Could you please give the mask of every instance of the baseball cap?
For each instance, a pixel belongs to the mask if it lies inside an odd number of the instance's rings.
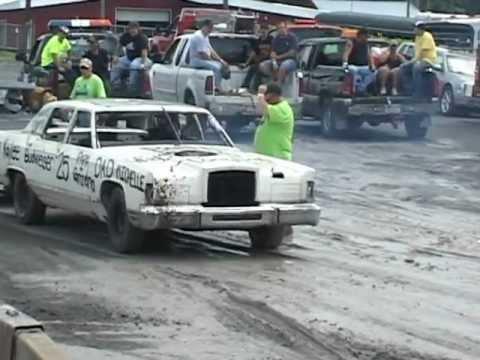
[[[64,26],[60,26],[59,28],[59,32],[60,31],[66,34],[69,34],[69,30],[68,27]]]
[[[425,22],[423,21],[418,21],[415,23],[415,27],[418,28],[424,28],[425,26]]]
[[[80,65],[79,63],[80,68],[85,67],[86,67],[90,69],[92,68],[92,61],[90,59],[86,58],[82,58],[80,61]]]

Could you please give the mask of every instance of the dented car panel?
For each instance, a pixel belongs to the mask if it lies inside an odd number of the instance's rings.
[[[235,147],[229,137],[208,111],[191,106],[135,100],[93,100],[89,101],[62,101],[46,105],[23,131],[0,131],[0,183],[8,187],[12,185],[12,175],[21,172],[36,195],[45,205],[66,209],[108,221],[108,197],[113,187],[120,187],[123,191],[127,213],[132,224],[144,230],[172,228],[198,229],[246,229],[269,225],[316,225],[321,211],[314,201],[314,169],[295,163],[244,152]]]

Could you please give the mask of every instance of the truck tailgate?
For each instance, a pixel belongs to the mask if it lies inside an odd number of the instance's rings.
[[[208,99],[207,104],[208,109],[216,116],[242,116],[257,117],[261,115],[259,110],[257,97],[253,95],[221,95],[217,96],[213,96]]]
[[[377,96],[373,97],[362,97],[338,100],[348,107],[348,114],[353,116],[370,115],[398,115],[421,112],[424,113],[431,113],[437,110],[436,102],[417,99],[413,99],[412,97],[398,96],[393,97],[385,96]]]

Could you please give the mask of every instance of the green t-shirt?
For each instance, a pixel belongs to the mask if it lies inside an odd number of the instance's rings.
[[[292,160],[292,150],[294,123],[294,114],[292,109],[285,99],[277,104],[268,106],[261,125],[257,129],[255,136],[255,148],[257,153],[287,160]]]
[[[78,77],[75,82],[71,95],[71,99],[81,99],[102,98],[106,98],[106,94],[103,82],[99,76],[92,74],[89,78],[85,78],[82,76]]]
[[[53,35],[50,39],[45,46],[42,52],[41,57],[41,66],[46,67],[54,62],[56,56],[63,54],[67,55],[71,48],[70,42],[66,38],[60,43],[58,35]]]

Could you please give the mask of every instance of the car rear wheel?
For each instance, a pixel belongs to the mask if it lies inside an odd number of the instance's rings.
[[[446,86],[443,91],[440,100],[440,111],[442,115],[453,115],[455,112],[455,103],[453,91],[451,87],[450,86]]]
[[[338,112],[335,110],[333,106],[329,105],[325,107],[323,115],[321,124],[322,126],[322,132],[325,137],[330,138],[334,137],[338,135],[337,125],[336,124],[338,116]]]
[[[139,251],[142,247],[144,243],[146,233],[132,224],[129,219],[123,191],[119,188],[115,188],[112,192],[108,205],[108,228],[110,239],[115,250],[120,253],[134,253]]]
[[[428,130],[428,126],[423,123],[425,121],[430,121],[429,116],[427,115],[419,115],[410,117],[405,120],[405,127],[407,134],[410,139],[424,139],[427,134]]]
[[[259,251],[273,250],[278,248],[282,243],[284,239],[286,233],[285,226],[272,226],[270,227],[264,227],[250,230],[249,233],[251,244],[252,249]]]
[[[45,218],[46,211],[46,207],[38,198],[28,184],[24,174],[17,174],[14,176],[13,191],[13,198],[15,214],[22,224],[29,225],[34,225],[43,223]]]

